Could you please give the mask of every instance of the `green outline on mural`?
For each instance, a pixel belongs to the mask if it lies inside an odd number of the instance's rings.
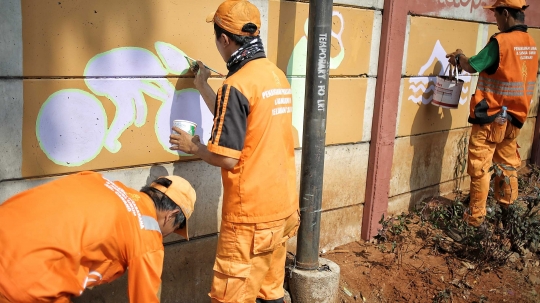
[[[154,42],[154,46],[159,57],[165,68],[169,73],[177,75],[182,75],[186,74],[189,70],[190,65],[188,61],[185,57],[186,56],[185,52],[184,52],[174,45],[172,44],[160,41]],[[183,71],[179,72],[170,67],[162,53],[160,51],[159,45],[163,45],[179,52],[184,59],[188,63],[186,68]]]
[[[80,166],[89,162],[95,159],[101,152],[104,146],[105,139],[107,134],[108,118],[106,112],[100,100],[95,96],[86,91],[78,89],[63,89],[52,93],[42,105],[36,119],[36,138],[41,149],[48,159],[58,165],[72,167]],[[89,96],[95,100],[99,105],[102,111],[104,119],[103,123],[105,124],[105,136],[102,138],[100,147],[96,154],[83,161],[71,164],[61,163],[55,160],[47,153],[45,148],[42,145],[40,138],[40,134],[39,127],[42,114],[42,110],[46,104],[50,102],[51,98],[58,94],[67,91],[71,91],[84,94]]]
[[[154,124],[154,130],[160,144],[164,149],[166,151],[170,153],[175,155],[186,156],[191,156],[193,155],[189,155],[182,152],[170,150],[169,147],[171,146],[169,142],[168,141],[165,143],[169,145],[167,146],[162,142],[158,132],[158,121],[157,117],[160,116],[161,110],[162,112],[163,104],[159,109],[156,115],[156,118]],[[191,92],[189,91],[197,92],[200,96],[200,93],[197,89],[191,88],[185,88],[187,89],[183,89],[175,91],[175,95],[176,93]],[[172,109],[172,105],[171,103],[171,107]],[[174,97],[173,100],[174,102]]]

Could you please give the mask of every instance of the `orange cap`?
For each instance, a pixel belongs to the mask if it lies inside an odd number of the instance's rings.
[[[257,7],[248,1],[246,0],[226,0],[218,8],[216,12],[209,14],[206,19],[207,23],[213,22],[223,29],[233,34],[241,36],[258,36],[260,31],[261,24],[260,13]],[[257,27],[257,31],[252,34],[242,31],[242,28],[249,23],[254,23]]]
[[[189,241],[188,232],[188,226],[187,221],[193,213],[196,197],[196,193],[190,183],[181,177],[177,176],[163,176],[162,178],[166,178],[172,182],[168,188],[154,182],[150,185],[164,194],[180,207],[185,216],[186,220],[186,224],[184,228],[177,230],[174,232],[182,236]]]
[[[500,7],[505,7],[514,9],[523,10],[527,8],[528,6],[525,0],[496,0],[494,4],[489,6],[484,6],[484,9],[494,9]]]

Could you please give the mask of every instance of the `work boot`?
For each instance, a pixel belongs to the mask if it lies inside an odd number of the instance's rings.
[[[445,234],[449,237],[454,241],[458,243],[460,243],[463,241],[464,237],[464,236],[462,233],[462,232],[455,228],[446,228],[448,229],[444,230]]]
[[[468,235],[463,231],[461,231],[456,228],[449,228],[445,230],[445,234],[453,240],[458,243],[462,243],[466,238],[474,238],[479,241],[489,237],[490,236],[490,232],[485,222],[478,227],[476,227],[473,235]]]

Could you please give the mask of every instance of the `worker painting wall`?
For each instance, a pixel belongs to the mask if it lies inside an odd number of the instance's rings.
[[[396,136],[389,196],[389,213],[399,213],[413,209],[417,203],[430,196],[450,193],[456,190],[468,190],[469,182],[465,167],[470,126],[467,121],[469,110],[470,99],[476,87],[477,74],[471,75],[465,72],[460,76],[464,83],[460,103],[457,109],[445,109],[431,104],[436,76],[444,74],[448,64],[445,55],[461,48],[468,57],[477,54],[487,43],[490,37],[498,31],[497,26],[484,23],[493,21],[492,13],[482,9],[480,1],[471,0],[465,5],[455,5],[441,0],[418,3],[414,0],[409,3],[411,12],[425,14],[430,16],[409,16],[401,85],[401,96],[397,119]],[[524,165],[530,157],[534,130],[538,108],[538,91],[533,98],[528,118],[518,138],[519,149]],[[537,18],[530,17],[538,13],[538,8],[527,10],[527,24],[539,26]],[[539,29],[532,27],[529,31],[536,41],[540,44]],[[456,20],[463,18],[469,20]]]
[[[203,60],[205,64],[222,73],[227,70],[215,47],[212,25],[204,21],[206,15],[216,9],[221,0],[194,1],[186,0],[135,0],[126,5],[124,1],[56,1],[0,0],[0,27],[7,30],[0,40],[0,141],[0,204],[12,195],[70,173],[85,170],[97,170],[134,188],[141,187],[157,176],[173,174],[182,176],[191,182],[198,194],[198,204],[190,222],[190,241],[186,242],[175,236],[167,238],[165,259],[163,297],[171,300],[187,293],[196,302],[204,302],[209,287],[221,210],[222,189],[220,170],[190,156],[168,151],[168,138],[172,119],[187,119],[198,123],[197,134],[207,141],[213,118],[193,86],[193,76],[188,69],[184,55]],[[331,52],[331,74],[329,94],[325,172],[321,234],[321,249],[327,249],[359,239],[364,200],[382,18],[382,0],[334,0]],[[303,98],[307,44],[306,28],[309,6],[306,2],[253,0],[262,12],[262,37],[269,58],[285,71],[294,91],[293,109],[298,173],[300,168]],[[121,282],[89,291],[78,302],[125,302],[123,286]],[[224,78],[214,73],[209,82],[215,90]]]

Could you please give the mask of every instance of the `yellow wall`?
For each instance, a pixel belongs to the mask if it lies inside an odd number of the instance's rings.
[[[465,80],[463,91],[458,109],[452,110],[443,108],[429,104],[433,97],[437,74],[443,74],[449,60],[445,58],[446,54],[460,48],[467,54],[472,54],[476,52],[476,42],[478,34],[478,25],[471,22],[462,22],[440,19],[421,17],[412,17],[411,20],[409,41],[405,66],[405,74],[408,78],[403,79],[403,91],[397,133],[397,137],[412,135],[463,127],[467,126],[468,108],[468,103],[472,94],[472,77],[464,73],[461,78]]]

